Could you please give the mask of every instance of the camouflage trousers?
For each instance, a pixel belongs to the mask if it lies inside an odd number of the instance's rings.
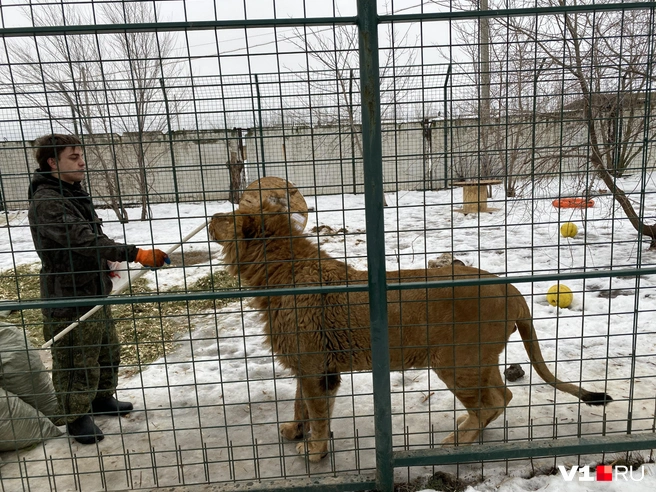
[[[104,307],[82,322],[60,340],[54,343],[51,348],[52,360],[52,378],[60,410],[58,418],[53,419],[58,426],[76,420],[79,416],[89,413],[92,400],[98,397],[103,398],[113,396],[118,382],[118,370],[120,362],[120,346],[110,307]],[[76,320],[48,317],[44,317],[44,339],[48,341]]]

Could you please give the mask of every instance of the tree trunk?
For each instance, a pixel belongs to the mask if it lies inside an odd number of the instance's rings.
[[[148,219],[148,195],[147,180],[146,169],[142,158],[138,157],[137,161],[139,162],[138,167],[140,199],[141,203],[141,220],[143,221]]]
[[[234,204],[238,204],[240,199],[242,188],[242,180],[244,165],[240,155],[236,152],[230,152],[230,161],[225,165],[229,168],[230,185],[229,201]]]
[[[613,195],[614,199],[622,208],[630,222],[638,233],[640,233],[651,238],[649,249],[651,250],[656,249],[656,224],[652,225],[645,224],[642,218],[636,213],[634,208],[626,194],[617,184],[613,174],[613,170],[606,169],[599,146],[597,132],[594,122],[594,119],[590,113],[591,96],[585,89],[585,85],[581,84],[583,88],[585,97],[586,108],[585,108],[592,152],[590,161],[599,176]]]
[[[617,186],[614,177],[605,169],[601,169],[597,165],[598,174],[609,189],[613,195],[614,199],[622,208],[633,227],[640,233],[651,238],[649,249],[652,250],[656,249],[656,224],[652,225],[645,224],[641,217],[636,213],[629,199],[623,190]]]
[[[595,123],[596,115],[593,115],[593,95],[588,82],[585,78],[583,68],[583,61],[577,41],[575,45],[575,67],[573,71],[578,80],[584,103],[584,117],[588,128],[591,152],[590,161],[593,167],[613,195],[614,199],[622,208],[630,222],[638,233],[651,238],[649,250],[656,249],[656,225],[647,225],[635,211],[629,199],[621,188],[617,185],[612,173],[604,164],[603,151]],[[566,17],[567,25],[573,39],[578,40],[578,36],[568,16]]]

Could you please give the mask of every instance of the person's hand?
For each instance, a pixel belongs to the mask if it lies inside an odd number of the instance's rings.
[[[157,268],[162,266],[166,263],[167,264],[171,263],[170,259],[166,253],[158,249],[149,249],[149,250],[137,248],[137,253],[135,261],[146,267]]]

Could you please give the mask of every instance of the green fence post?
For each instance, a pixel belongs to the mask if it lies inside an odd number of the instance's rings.
[[[260,154],[261,158],[262,178],[267,176],[266,170],[264,144],[262,114],[261,98],[258,74],[254,74],[256,88],[257,100],[258,126],[260,134]]]
[[[390,368],[389,354],[384,235],[382,151],[378,40],[378,18],[376,10],[376,3],[368,0],[358,0],[358,16],[360,69],[362,100],[362,131],[364,174],[365,208],[367,231],[367,248],[371,333],[372,364],[374,399],[374,419],[376,438],[376,475],[377,489],[382,492],[393,491],[393,479],[390,382],[389,376]]]
[[[160,84],[162,91],[166,114],[168,135],[169,151],[170,149],[174,191],[175,195],[175,203],[179,205],[180,199],[178,186],[178,182],[174,150],[171,120],[170,115],[171,117],[164,78],[160,78]]]
[[[444,106],[444,120],[443,127],[444,147],[443,151],[444,161],[444,188],[448,188],[448,175],[449,177],[448,168],[448,127],[449,129],[448,118],[450,117],[448,103],[448,91],[452,68],[452,64],[449,64],[447,71],[443,88]]]

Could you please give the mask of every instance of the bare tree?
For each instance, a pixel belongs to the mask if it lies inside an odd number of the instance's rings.
[[[358,32],[354,26],[335,25],[332,29],[313,28],[295,29],[291,42],[308,57],[308,70],[324,70],[331,81],[309,78],[308,82],[311,93],[323,97],[325,102],[313,109],[312,118],[328,123],[345,122],[350,134],[349,142],[353,159],[361,158],[363,154],[360,129],[359,77],[355,75],[359,69],[358,44]],[[416,54],[412,48],[395,48],[399,46],[410,46],[409,39],[410,31],[399,32],[395,27],[389,24],[386,38],[390,44],[390,48],[381,50],[380,74],[381,114],[382,120],[398,120],[401,109],[409,92],[412,81],[411,73]],[[324,138],[323,145],[342,146],[341,136],[337,135],[329,142]],[[421,125],[427,116],[423,115],[420,121]]]
[[[240,199],[243,191],[245,178],[245,171],[246,149],[243,142],[243,133],[244,129],[240,128],[233,128],[232,132],[236,134],[236,146],[234,140],[228,140],[228,150],[230,158],[226,164],[229,170],[230,184],[229,201],[234,204],[239,204]]]
[[[564,171],[585,173],[589,171],[606,185],[637,231],[650,238],[650,249],[656,248],[656,225],[646,224],[617,180],[629,169],[645,174],[649,172],[649,161],[652,157],[646,144],[656,136],[656,126],[652,121],[653,56],[656,50],[653,11],[626,10],[560,14],[552,16],[495,17],[486,27],[489,31],[490,121],[486,126],[487,139],[479,139],[479,154],[497,152],[491,170],[505,175],[507,196],[513,195],[523,176],[533,188],[540,180]],[[464,22],[454,24],[453,28],[462,50],[475,66],[481,55],[480,45],[467,42],[480,36],[480,26]],[[468,114],[479,114],[479,126],[484,124],[480,114],[481,101],[474,100]],[[538,6],[566,5],[564,0],[538,0]],[[471,76],[472,87],[478,88],[483,82],[473,69]],[[473,2],[463,0],[454,9],[471,9]],[[593,184],[581,178],[582,192],[590,192]],[[508,7],[506,1],[489,2],[492,9]]]
[[[452,110],[464,114],[461,118],[450,117],[452,139],[453,173],[460,179],[503,178],[506,196],[511,197],[521,193],[525,186],[535,187],[554,168],[553,158],[542,155],[536,143],[536,136],[544,122],[544,99],[540,100],[539,110],[537,78],[542,69],[530,44],[517,42],[517,35],[510,33],[504,24],[481,18],[478,22],[456,22],[451,25],[457,51],[453,53],[447,48],[439,48],[446,59],[456,58],[465,62],[456,64],[453,77],[462,93],[452,104]],[[452,5],[453,10],[470,10],[478,2],[463,0]],[[547,141],[550,135],[542,132],[539,145],[550,147],[556,143]],[[481,10],[489,8],[486,2],[480,5]],[[544,91],[544,81],[539,85]]]
[[[497,42],[490,45],[490,58],[488,62],[491,71],[490,86],[487,91],[490,101],[487,105],[489,115],[481,145],[487,156],[486,176],[498,174],[504,181],[506,196],[513,197],[523,193],[528,186],[534,189],[558,173],[560,160],[553,155],[553,149],[558,147],[562,140],[571,136],[572,130],[552,131],[561,113],[557,109],[553,96],[558,90],[557,84],[543,79],[545,59],[539,57],[533,46],[520,40],[517,34],[509,30],[503,23],[492,22],[489,31],[492,40]],[[505,42],[499,43],[502,38]]]
[[[608,188],[636,230],[643,235],[651,238],[650,249],[656,249],[656,225],[646,224],[617,180],[628,169],[632,168],[647,173],[649,153],[646,143],[656,138],[656,126],[652,121],[653,102],[651,98],[651,89],[654,82],[653,57],[656,44],[654,29],[654,14],[652,10],[640,11],[628,10],[619,12],[565,13],[549,19],[538,28],[527,23],[526,19],[514,18],[505,20],[509,30],[518,35],[518,39],[531,43],[548,62],[552,70],[552,77],[557,76],[565,95],[561,112],[582,123],[584,130],[577,141],[573,139],[560,151],[561,155],[576,159],[596,174]],[[564,5],[564,0],[543,0],[547,5]]]
[[[149,178],[150,168],[168,152],[158,136],[168,128],[161,81],[180,71],[179,65],[169,60],[174,44],[172,35],[140,31],[129,31],[120,34],[68,35],[34,38],[30,44],[24,39],[11,50],[9,64],[16,88],[49,118],[54,131],[69,131],[80,136],[85,144],[89,168],[92,174],[101,176],[105,192],[97,194],[113,209],[120,221],[128,221],[121,184],[136,190],[141,208],[141,220],[148,218],[148,195],[152,188]],[[116,3],[99,3],[95,12],[86,12],[71,5],[44,7],[25,11],[35,26],[93,24],[96,17],[115,25],[155,21],[157,13],[150,4],[140,2]]]

